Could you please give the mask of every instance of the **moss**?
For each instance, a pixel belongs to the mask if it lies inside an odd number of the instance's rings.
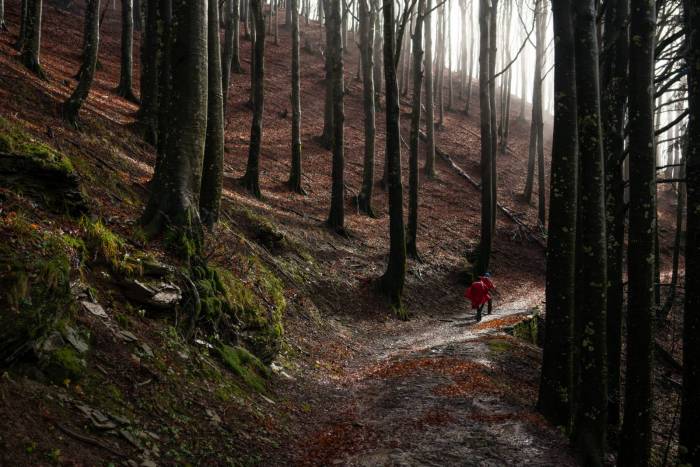
[[[512,347],[512,343],[504,339],[494,339],[488,341],[487,344],[490,350],[495,353],[503,353],[507,351]]]
[[[283,234],[269,219],[254,212],[249,208],[240,206],[236,209],[236,213],[242,221],[243,227],[248,230],[252,238],[269,249],[276,250],[289,246],[287,240]]]
[[[66,346],[51,353],[48,357],[43,369],[48,376],[57,384],[61,384],[67,381],[75,382],[80,380],[85,373],[86,367],[85,361],[81,359],[72,347]]]
[[[46,168],[57,170],[66,173],[70,173],[74,172],[74,168],[69,158],[63,155],[49,146],[35,139],[25,132],[17,125],[12,123],[4,118],[0,117],[0,152],[9,153],[26,156],[38,162]]]
[[[239,346],[232,347],[222,344],[216,347],[218,353],[225,365],[237,375],[250,387],[258,392],[266,392],[266,387],[265,378],[270,377],[270,370],[254,355],[244,348]]]
[[[108,265],[112,271],[127,276],[142,275],[142,269],[139,261],[130,258],[126,247],[126,242],[120,237],[104,225],[100,220],[92,221],[85,217],[81,221],[81,226],[85,233],[85,246],[92,252],[94,257]]]

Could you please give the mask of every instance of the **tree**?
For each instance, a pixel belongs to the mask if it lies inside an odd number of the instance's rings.
[[[159,33],[160,13],[159,0],[145,0],[145,26],[142,34],[141,57],[140,95],[141,105],[137,117],[145,132],[147,141],[156,142],[159,102],[158,98],[160,58],[162,35],[162,29]]]
[[[607,271],[609,284],[607,299],[607,350],[608,420],[610,429],[615,433],[619,432],[621,406],[620,383],[623,295],[623,251],[625,228],[624,187],[622,168],[624,148],[624,131],[626,107],[629,57],[629,31],[628,26],[629,0],[614,0],[605,11],[601,78],[601,116],[603,124],[605,163],[607,232]]]
[[[4,32],[8,30],[7,29],[5,22],[4,13],[4,0],[0,0],[0,32]]]
[[[224,114],[221,55],[219,33],[219,5],[217,0],[210,0],[208,10],[208,94],[206,135],[199,205],[201,217],[203,224],[211,229],[219,218],[223,179],[224,143]]]
[[[236,73],[242,73],[242,68],[240,63],[239,48],[239,4],[238,0],[225,0],[226,12],[225,23],[224,46],[222,61],[222,86],[224,98],[224,109],[226,109],[231,78],[231,72]]]
[[[697,429],[697,421],[700,417],[700,311],[700,249],[700,6],[696,1],[684,0],[684,11],[687,48],[686,56],[688,75],[689,122],[687,132],[686,171],[687,205],[685,260],[685,293],[683,343],[683,380],[679,444],[681,453],[681,462],[690,465],[700,465],[700,433]]]
[[[476,274],[482,274],[488,271],[489,267],[493,240],[493,214],[492,203],[494,202],[491,184],[493,182],[491,166],[494,155],[492,151],[491,106],[489,78],[490,44],[490,17],[491,13],[490,0],[479,0],[479,25],[480,37],[479,70],[480,122],[481,152],[481,189],[482,193],[481,212],[481,234],[478,259],[475,270]]]
[[[411,116],[410,144],[409,173],[409,211],[407,229],[407,253],[414,258],[418,257],[417,241],[419,176],[418,164],[419,156],[419,140],[421,109],[421,90],[423,75],[422,71],[423,61],[422,38],[422,29],[425,12],[425,0],[419,0],[412,42],[413,52],[413,96]]]
[[[363,99],[364,121],[364,157],[362,187],[357,199],[358,209],[368,215],[373,216],[372,202],[374,179],[374,168],[376,129],[375,112],[375,86],[373,75],[375,66],[373,57],[375,17],[377,13],[374,3],[369,0],[359,0],[359,29],[360,39],[359,46],[362,64]]]
[[[523,195],[527,203],[530,204],[534,185],[534,181],[535,163],[538,162],[538,171],[540,168],[539,160],[543,160],[543,127],[542,104],[542,71],[544,55],[544,25],[542,19],[544,12],[544,0],[536,0],[535,11],[536,43],[536,56],[534,68],[532,111],[529,146],[528,151],[528,159],[526,183]],[[539,187],[540,193],[543,193],[543,182]],[[543,220],[541,217],[540,221],[543,225]],[[544,178],[543,175],[539,178]]]
[[[83,61],[82,72],[75,90],[67,100],[63,103],[63,115],[70,123],[76,126],[80,110],[88,96],[94,77],[97,61],[99,45],[99,22],[100,0],[88,0],[86,6],[85,20],[86,24],[85,30],[87,35],[84,39],[85,47],[83,53]]]
[[[328,17],[329,15],[327,0],[320,0],[324,6],[323,10],[326,17],[325,30],[325,36],[326,44],[324,56],[325,77],[324,125],[320,139],[321,145],[326,149],[332,149],[333,137],[333,80],[332,76],[333,70],[333,52],[331,51],[332,35],[333,35],[331,22]]]
[[[292,191],[299,194],[306,194],[302,186],[302,156],[301,133],[301,107],[300,74],[299,25],[298,0],[290,0],[291,17],[292,53],[292,75],[291,79],[292,93],[292,139],[291,143],[292,155],[291,168],[289,182],[289,186]]]
[[[132,102],[137,102],[138,100],[133,92],[133,81],[132,77],[133,61],[133,35],[134,23],[133,18],[134,14],[133,9],[133,0],[122,0],[122,14],[121,37],[121,56],[120,81],[116,91],[118,95]]]
[[[33,73],[43,79],[45,77],[40,62],[41,34],[42,12],[43,4],[42,0],[26,0],[26,5],[24,34],[20,34],[21,42],[21,59],[23,64]]]
[[[490,178],[489,183],[492,194],[490,205],[491,209],[492,235],[495,231],[496,225],[497,193],[497,146],[498,140],[497,131],[496,98],[496,66],[498,45],[497,22],[498,0],[491,0],[489,35],[489,49],[488,76],[490,107],[490,142],[491,146],[490,153],[491,157],[490,164]]]
[[[172,0],[159,0],[159,42],[158,53],[160,58],[157,70],[157,88],[156,90],[160,104],[157,109],[156,164],[156,170],[167,152],[167,148],[165,143],[169,127],[169,106],[163,103],[169,102],[172,89],[171,65],[172,59]]]
[[[397,49],[400,40],[396,38],[394,0],[383,0],[384,34],[383,56],[384,64],[386,111],[386,156],[388,163],[388,170],[387,185],[389,193],[390,228],[390,248],[389,259],[386,271],[380,282],[380,287],[400,316],[404,316],[401,300],[405,280],[406,268],[406,253],[405,230],[403,215],[403,189],[401,175],[400,118],[399,93],[396,71],[396,64],[398,56]]]
[[[172,63],[171,67],[172,91],[169,101],[160,103],[169,107],[168,117],[169,121],[165,144],[166,150],[162,161],[154,175],[149,199],[141,221],[148,233],[152,235],[166,230],[175,232],[187,246],[201,247],[202,230],[198,207],[198,197],[200,189],[202,161],[205,147],[207,122],[208,77],[207,1],[193,2],[186,0],[172,0]]]
[[[606,363],[606,288],[607,284],[604,180],[600,108],[598,43],[594,0],[577,0],[574,4],[574,17],[577,99],[580,165],[577,246],[576,342],[578,358],[578,374],[576,403],[577,407],[572,434],[573,441],[586,465],[601,465],[605,449],[607,418]]]
[[[556,101],[552,150],[549,222],[546,263],[546,322],[542,369],[537,407],[539,411],[553,424],[569,429],[572,417],[573,367],[573,329],[575,294],[575,263],[578,169],[578,137],[574,47],[573,21],[571,8],[572,0],[554,0],[552,4],[555,45],[555,64],[554,73]]]
[[[329,33],[328,38],[327,51],[330,61],[332,96],[332,156],[332,170],[331,205],[327,223],[330,228],[339,233],[344,231],[344,193],[345,189],[344,174],[344,81],[343,53],[341,29],[341,0],[325,0],[327,14],[326,26]]]
[[[23,51],[26,39],[27,23],[28,4],[29,0],[21,0],[20,15],[20,28],[17,40],[14,45],[15,49],[21,52]]]
[[[435,163],[435,143],[434,104],[434,100],[433,93],[434,89],[433,82],[433,61],[432,18],[432,0],[427,0],[426,4],[425,33],[425,103],[426,113],[425,117],[426,123],[426,134],[427,138],[426,147],[426,156],[424,168],[424,173],[428,178],[432,178],[436,176]]]
[[[246,190],[256,198],[262,198],[259,183],[259,166],[263,127],[264,95],[264,64],[265,42],[265,21],[263,10],[262,0],[250,0],[250,9],[254,27],[253,62],[252,67],[253,103],[253,112],[249,150],[246,172],[241,181]]]

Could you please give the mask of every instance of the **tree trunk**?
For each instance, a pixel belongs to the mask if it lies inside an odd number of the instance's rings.
[[[292,134],[291,149],[292,155],[290,176],[288,184],[291,191],[300,194],[305,194],[302,184],[302,155],[301,132],[301,106],[300,83],[300,61],[298,0],[290,0],[291,20],[292,52],[291,96],[292,114]]]
[[[22,42],[22,50],[21,59],[23,64],[33,73],[43,79],[44,75],[40,62],[41,33],[42,21],[42,12],[43,4],[42,0],[27,0],[24,39]]]
[[[344,230],[344,150],[344,80],[342,39],[341,30],[342,25],[341,14],[341,0],[325,0],[327,8],[327,29],[330,31],[327,52],[330,56],[331,74],[333,124],[332,151],[333,155],[332,172],[331,207],[327,223],[330,228],[339,233]]]
[[[253,53],[254,57],[251,75],[253,79],[253,116],[251,126],[251,134],[246,172],[242,179],[242,184],[249,193],[258,199],[262,198],[259,182],[259,167],[263,128],[264,94],[264,64],[265,42],[265,20],[263,12],[263,0],[250,0],[250,10],[255,29],[254,49]]]
[[[208,93],[206,137],[199,205],[203,224],[210,229],[219,221],[221,198],[223,183],[224,141],[224,115],[221,54],[219,31],[219,4],[217,0],[210,0],[208,10]]]
[[[133,34],[134,24],[133,19],[134,15],[133,6],[133,0],[122,0],[122,14],[121,37],[121,56],[120,81],[116,91],[118,95],[132,102],[139,102],[133,92]]]
[[[424,71],[425,75],[425,102],[426,114],[425,118],[426,124],[426,134],[427,138],[426,145],[426,155],[425,164],[423,170],[427,178],[434,178],[436,174],[435,163],[435,136],[434,132],[435,128],[434,120],[433,73],[433,58],[432,21],[433,17],[432,8],[433,0],[426,0],[426,15],[424,27],[425,37],[425,67]]]
[[[532,108],[529,149],[526,182],[523,195],[528,205],[531,201],[534,184],[535,163],[539,160],[539,150],[541,146],[540,137],[540,122],[542,119],[542,71],[544,30],[542,32],[543,0],[536,0],[535,11],[535,15],[536,37],[535,41],[536,47],[536,55],[534,68]]]
[[[142,221],[148,234],[156,234],[165,230],[174,231],[187,248],[185,254],[198,253],[201,249],[202,230],[198,209],[198,197],[201,179],[201,169],[206,139],[208,86],[207,69],[207,2],[193,2],[186,0],[174,0],[172,8],[173,15],[172,56],[172,92],[168,103],[162,103],[169,106],[169,124],[166,139],[167,153],[154,176],[151,193]]]
[[[76,127],[80,109],[88,96],[94,77],[97,62],[99,43],[99,24],[100,0],[87,0],[85,18],[87,35],[85,38],[85,46],[83,57],[84,62],[82,68],[83,70],[76,88],[69,98],[63,103],[63,114],[67,121]]]
[[[405,229],[403,215],[403,190],[401,174],[400,118],[399,93],[396,72],[395,54],[396,44],[394,21],[394,0],[383,0],[384,28],[384,65],[386,108],[386,155],[389,167],[388,171],[390,248],[389,259],[387,269],[381,280],[381,289],[389,298],[399,317],[405,316],[401,302],[406,270],[406,254]]]
[[[481,275],[489,270],[490,259],[493,240],[493,226],[492,213],[493,193],[491,188],[492,178],[491,164],[493,159],[491,139],[492,135],[491,122],[491,103],[489,87],[490,33],[490,16],[492,12],[490,6],[490,0],[479,0],[479,26],[480,36],[479,75],[481,158],[481,176],[482,180],[481,187],[482,194],[481,211],[481,234],[478,260],[475,270],[476,274]]]
[[[425,12],[425,0],[420,0],[418,4],[418,11],[412,43],[414,60],[413,67],[413,79],[414,85],[411,118],[409,176],[409,209],[407,231],[407,254],[414,258],[418,258],[417,240],[418,220],[419,172],[419,138],[421,111],[421,98],[423,53],[422,46],[422,29]]]
[[[491,0],[490,27],[489,32],[490,36],[489,41],[489,71],[488,75],[489,83],[490,112],[491,124],[491,135],[490,140],[491,148],[490,153],[491,157],[490,166],[491,174],[489,183],[492,192],[491,199],[491,220],[492,224],[491,231],[495,235],[497,202],[497,131],[496,90],[496,61],[498,48],[497,22],[498,0]]]
[[[4,0],[0,0],[0,32],[4,32],[8,30],[5,23],[4,12]]]
[[[552,423],[569,431],[572,418],[573,368],[573,326],[575,295],[575,260],[578,171],[578,138],[575,71],[573,23],[571,7],[572,0],[554,0],[552,4],[555,42],[555,66],[554,71],[556,106],[553,135],[550,198],[550,211],[547,247],[546,306],[546,322],[542,369],[537,409]]]
[[[166,140],[169,129],[169,108],[168,104],[172,91],[171,61],[172,55],[172,0],[159,0],[159,47],[158,45],[160,59],[157,71],[157,93],[160,104],[157,109],[156,165],[154,173],[158,171],[158,167],[167,152]]]
[[[467,98],[465,106],[465,113],[469,116],[471,101],[474,64],[475,34],[474,32],[473,21],[473,6],[476,0],[471,0],[470,3],[469,17],[470,25],[470,37],[469,60],[469,64],[468,68],[469,72],[469,81],[467,87]]]
[[[326,149],[332,149],[333,139],[333,87],[332,66],[333,68],[331,45],[332,41],[331,20],[329,20],[330,14],[328,10],[329,6],[326,2],[326,0],[322,0],[324,7],[324,12],[326,17],[325,30],[325,49],[324,53],[325,63],[325,91],[324,114],[324,122],[323,131],[321,137],[321,145]]]
[[[159,49],[159,32],[158,28],[160,14],[158,4],[160,0],[145,0],[145,30],[142,35],[140,93],[141,105],[138,115],[138,120],[145,130],[147,140],[154,143],[156,139],[159,100],[158,99],[158,71],[160,62]]]
[[[231,82],[231,73],[242,73],[242,68],[240,63],[239,48],[239,11],[238,0],[225,0],[226,11],[224,41],[224,47],[222,59],[222,87],[223,93],[224,111],[226,111],[228,100],[228,94]]]
[[[374,73],[375,105],[376,110],[381,110],[382,69],[382,61],[383,39],[381,24],[381,14],[375,14],[374,39],[373,43],[374,51],[374,57],[373,61],[374,65],[373,71]],[[380,10],[379,5],[380,0],[370,0],[373,4],[374,9],[376,13]]]
[[[602,59],[603,68],[601,72],[602,92],[601,113],[603,125],[605,156],[607,234],[608,238],[607,245],[608,290],[607,303],[608,424],[612,435],[619,432],[621,403],[620,392],[621,345],[623,298],[623,260],[625,225],[625,216],[622,168],[622,163],[624,148],[624,131],[627,95],[629,52],[629,32],[628,28],[629,0],[616,0],[608,6],[605,15],[604,52]]]
[[[578,283],[576,311],[580,334],[576,335],[578,349],[580,378],[576,383],[578,389],[577,408],[572,437],[575,446],[579,451],[585,465],[601,465],[605,450],[607,420],[606,361],[606,254],[604,179],[601,124],[600,118],[599,63],[595,7],[593,0],[577,0],[574,5],[575,23],[575,44],[578,123],[580,150],[580,185],[577,259],[582,259],[577,266]]]
[[[439,14],[437,18],[438,26],[438,43],[442,45],[438,50],[437,68],[436,91],[438,114],[438,122],[437,127],[442,128],[444,121],[444,86],[445,64],[445,4],[444,2],[438,10]]]
[[[362,66],[364,125],[364,157],[362,187],[358,197],[358,207],[360,211],[374,217],[372,202],[374,179],[374,164],[376,131],[375,112],[375,93],[373,76],[375,64],[373,58],[375,16],[377,12],[370,0],[358,0],[359,4],[360,40],[359,44]]]
[[[21,0],[20,15],[20,28],[17,41],[15,42],[14,46],[17,50],[21,52],[23,51],[26,40],[27,21],[28,19],[27,12],[28,14],[28,4],[29,0]]]

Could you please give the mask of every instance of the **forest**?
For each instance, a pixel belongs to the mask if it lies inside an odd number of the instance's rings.
[[[318,465],[379,466],[507,465],[598,466],[700,466],[700,216],[700,1],[685,0],[0,0],[0,466]]]

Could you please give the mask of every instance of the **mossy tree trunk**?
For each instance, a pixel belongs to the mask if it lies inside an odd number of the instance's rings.
[[[147,232],[152,235],[164,231],[174,231],[183,242],[188,254],[197,253],[201,250],[202,230],[198,207],[202,165],[207,131],[208,69],[208,35],[207,12],[208,2],[192,2],[188,0],[172,0],[172,60],[171,64],[172,90],[168,103],[161,103],[169,107],[169,124],[166,136],[164,157],[155,174],[148,203],[141,220]]]
[[[26,9],[24,36],[21,44],[22,48],[21,61],[31,72],[40,77],[45,78],[40,63],[40,57],[43,0],[27,0]]]
[[[546,264],[546,324],[541,377],[537,407],[540,412],[553,424],[569,430],[572,418],[573,367],[573,324],[575,297],[575,259],[578,169],[578,142],[576,96],[573,20],[571,8],[572,0],[554,0],[552,4],[555,42],[555,63],[554,74],[556,99],[552,151],[549,223]]]
[[[394,308],[403,314],[401,299],[405,280],[406,268],[406,253],[405,228],[403,214],[403,190],[401,174],[400,118],[399,95],[395,58],[397,45],[395,23],[394,0],[383,0],[384,32],[384,41],[383,52],[385,84],[386,112],[386,155],[388,162],[388,172],[390,248],[389,259],[387,269],[380,282],[381,289],[389,298]]]
[[[120,81],[116,91],[118,95],[132,102],[138,101],[133,92],[133,37],[134,23],[133,18],[134,14],[133,7],[133,0],[122,0],[121,49],[120,72]]]
[[[291,88],[292,121],[291,162],[290,176],[288,184],[291,191],[300,194],[306,194],[302,184],[302,154],[301,131],[301,113],[300,66],[299,21],[298,0],[290,0],[290,4],[288,10],[291,10],[292,61]]]
[[[679,445],[681,449],[680,462],[689,465],[700,465],[700,431],[697,426],[697,422],[700,418],[700,286],[700,208],[700,4],[691,0],[684,0],[684,10],[687,47],[689,119],[687,130],[687,148],[685,156],[687,203],[685,259],[685,294],[683,338],[683,379]]]
[[[253,66],[251,74],[253,81],[253,116],[251,126],[251,134],[246,172],[242,180],[242,184],[249,193],[257,198],[261,198],[259,178],[259,167],[263,128],[264,94],[264,83],[265,21],[262,0],[250,0],[250,9],[255,31]]]
[[[69,98],[63,103],[63,111],[64,117],[72,124],[76,126],[80,110],[88,96],[92,85],[96,68],[99,46],[99,22],[100,0],[88,0],[86,4],[86,11],[85,15],[86,27],[85,47],[83,54],[83,60],[82,71],[76,88]]]
[[[358,197],[358,207],[360,211],[370,216],[374,216],[372,205],[374,178],[374,171],[376,128],[375,85],[373,76],[375,64],[373,55],[375,16],[378,14],[374,4],[369,0],[359,0],[359,15],[360,39],[359,46],[362,64],[361,68],[363,85],[364,135],[364,157],[362,187]]]
[[[425,0],[419,0],[412,41],[413,57],[413,96],[411,116],[410,137],[409,182],[409,210],[407,228],[407,254],[414,258],[418,258],[417,237],[418,224],[419,170],[419,138],[421,111],[421,94],[423,75],[423,51],[422,47],[423,25],[425,10]]]
[[[626,368],[624,417],[618,463],[625,466],[648,466],[651,460],[653,398],[652,386],[655,303],[655,278],[654,269],[656,209],[656,161],[654,129],[654,54],[656,13],[654,0],[631,0],[630,34],[634,39],[630,44],[629,93],[630,205],[630,215],[628,241],[628,299],[626,353]]]
[[[211,229],[219,219],[223,180],[224,144],[224,115],[221,56],[219,33],[219,5],[217,0],[210,0],[208,12],[208,95],[206,140],[203,164],[199,206],[203,224]]]
[[[330,58],[331,72],[333,133],[332,142],[332,173],[331,206],[327,223],[329,227],[335,231],[340,232],[344,230],[345,215],[344,210],[344,194],[345,190],[344,173],[344,79],[343,53],[341,29],[341,0],[326,0],[327,13],[326,24],[327,29],[330,33],[328,37],[327,52]]]
[[[586,465],[601,465],[605,450],[607,421],[606,358],[606,293],[607,283],[606,238],[602,136],[600,113],[599,66],[598,41],[594,0],[578,0],[574,4],[575,45],[580,166],[579,203],[577,233],[578,238],[577,265],[578,286],[576,299],[578,363],[580,381],[575,382],[578,389],[577,407],[572,434],[574,444]]]
[[[434,115],[433,54],[432,23],[433,15],[431,11],[433,8],[432,0],[426,0],[426,14],[424,27],[425,43],[425,77],[424,81],[425,93],[425,108],[426,134],[427,138],[426,145],[426,156],[423,170],[426,177],[431,178],[435,177],[436,173],[435,166],[435,132]]]
[[[491,139],[492,134],[491,123],[491,105],[489,79],[489,67],[490,55],[489,51],[490,33],[489,34],[491,9],[489,0],[479,0],[479,24],[480,38],[479,71],[480,121],[481,151],[481,176],[482,180],[481,187],[481,235],[479,249],[478,261],[475,268],[475,272],[480,275],[488,271],[489,267],[493,240],[493,229],[492,212],[493,194],[491,189],[492,177],[491,165],[493,157]],[[426,53],[426,69],[429,66]]]
[[[604,137],[606,190],[608,291],[607,300],[607,345],[608,423],[612,435],[619,432],[621,407],[620,382],[623,298],[623,251],[625,228],[624,188],[622,165],[624,146],[624,132],[627,95],[629,52],[629,30],[628,26],[629,0],[614,0],[605,12],[604,45],[605,52],[602,57],[601,82],[601,113]]]

